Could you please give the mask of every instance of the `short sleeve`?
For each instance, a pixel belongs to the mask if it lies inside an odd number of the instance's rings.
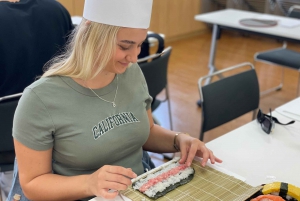
[[[49,149],[53,147],[53,140],[54,142],[53,134],[55,130],[53,122],[45,106],[41,100],[33,90],[34,89],[26,88],[23,93],[22,97],[19,101],[14,117],[13,128],[13,137],[21,143],[26,146],[32,149],[40,151]]]
[[[145,87],[147,91],[148,95],[147,99],[145,100],[146,106],[146,110],[150,109],[151,108],[151,104],[153,100],[153,99],[149,94],[148,89],[146,81],[145,84],[143,84]]]
[[[139,66],[137,65],[139,70],[140,70],[142,80],[142,84],[144,88],[146,93],[147,93],[147,98],[145,100],[146,106],[146,110],[150,109],[151,108],[151,104],[153,100],[153,99],[150,95],[149,93],[148,86],[143,73]]]

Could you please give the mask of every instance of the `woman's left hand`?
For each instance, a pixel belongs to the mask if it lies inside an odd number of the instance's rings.
[[[177,140],[176,144],[179,145],[181,153],[181,157],[180,158],[179,163],[183,164],[184,163],[189,166],[190,166],[195,156],[201,157],[202,159],[201,165],[204,167],[209,159],[212,164],[216,163],[214,162],[222,163],[222,160],[216,157],[211,150],[207,148],[203,142],[196,138],[194,138],[188,135],[183,134],[179,134],[177,137],[176,142]]]

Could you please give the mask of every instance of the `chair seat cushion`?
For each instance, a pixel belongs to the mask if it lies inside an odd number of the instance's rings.
[[[256,55],[256,59],[265,61],[280,65],[288,67],[299,70],[300,68],[300,53],[292,50],[286,49],[278,49],[269,51],[259,53]]]

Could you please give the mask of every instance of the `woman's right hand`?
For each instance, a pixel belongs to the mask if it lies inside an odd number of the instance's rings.
[[[96,196],[102,196],[102,197],[107,199],[111,199],[115,198],[118,194],[119,189],[120,190],[126,190],[129,185],[131,185],[131,179],[137,177],[137,175],[130,169],[132,168],[126,168],[119,166],[115,166],[105,165],[92,174],[87,177],[87,188],[88,194],[90,194]],[[114,190],[115,191],[110,191],[110,190]]]

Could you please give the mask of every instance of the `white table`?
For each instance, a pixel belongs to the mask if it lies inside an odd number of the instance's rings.
[[[210,149],[214,151],[214,154],[222,159],[223,163],[219,165],[223,168],[235,173],[246,179],[245,182],[253,186],[269,183],[276,181],[289,183],[300,187],[300,121],[298,120],[293,124],[286,126],[276,124],[272,133],[268,135],[262,130],[260,124],[255,120],[216,139],[206,144]],[[286,116],[282,115],[275,110],[271,115],[277,117],[283,124],[292,120]],[[297,107],[300,107],[300,97],[292,101],[283,105],[287,108],[295,106],[295,101],[298,102]]]
[[[260,125],[255,120],[212,141],[205,145],[212,150],[213,150],[214,154],[223,160],[223,163],[213,165],[207,164],[207,165],[243,181],[252,186],[257,186],[264,184],[271,183],[275,181],[285,182],[300,187],[300,118],[295,123],[287,126],[276,124],[272,133],[268,135],[262,130]],[[272,112],[272,116],[277,117],[283,124],[292,120],[286,116],[276,112],[276,110],[281,111],[282,108],[289,109],[293,109],[298,112],[300,109],[300,97],[281,106],[277,108]],[[124,196],[117,196],[114,201],[129,201],[131,200]],[[89,200],[92,201],[109,201],[100,197]]]
[[[278,25],[273,27],[265,27],[261,28],[244,26],[239,23],[240,19],[251,18],[262,18],[263,16],[268,17],[268,19],[274,18],[276,20],[280,22],[287,22],[291,20],[296,20],[291,18],[272,15],[269,15],[253,12],[231,9],[222,10],[203,14],[195,15],[195,20],[205,22],[213,25],[213,31],[211,43],[210,56],[208,67],[209,67],[209,74],[214,73],[217,69],[214,64],[218,36],[220,32],[220,29],[232,29],[240,31],[245,31],[249,33],[254,33],[262,35],[279,39],[286,40],[300,41],[300,26],[289,28],[282,26]],[[210,83],[210,79],[207,79],[206,83]]]

